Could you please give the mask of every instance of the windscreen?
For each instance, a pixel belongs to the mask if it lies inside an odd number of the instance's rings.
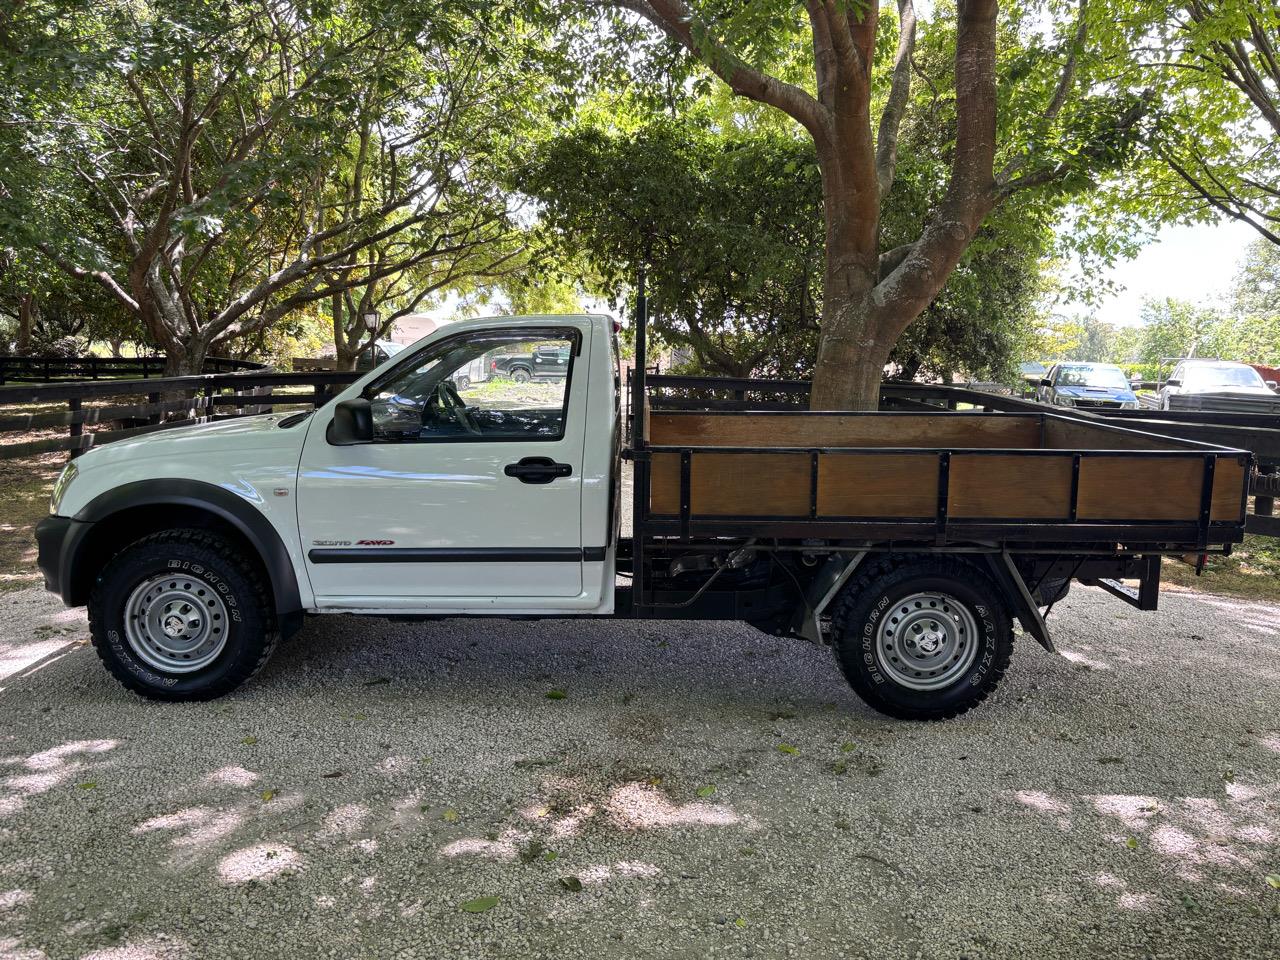
[[[1060,369],[1057,379],[1058,386],[1089,387],[1100,387],[1114,389],[1128,389],[1129,385],[1123,373],[1117,366],[1069,366]]]
[[[1187,386],[1201,388],[1218,386],[1227,387],[1265,387],[1264,383],[1257,371],[1248,366],[1232,364],[1211,365],[1210,364],[1188,366],[1184,379]]]

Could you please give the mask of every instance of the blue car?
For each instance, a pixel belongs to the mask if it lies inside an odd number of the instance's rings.
[[[1123,372],[1118,366],[1111,364],[1076,362],[1054,364],[1042,381],[1037,397],[1041,402],[1053,405],[1088,408],[1138,409],[1139,402]]]

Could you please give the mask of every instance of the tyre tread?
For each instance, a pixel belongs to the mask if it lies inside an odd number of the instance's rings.
[[[95,579],[88,603],[89,626],[94,649],[110,673],[126,688],[146,698],[170,702],[198,702],[216,699],[229,693],[251,679],[265,666],[280,639],[280,633],[271,597],[265,586],[265,580],[236,546],[216,532],[195,528],[174,528],[154,532],[123,547],[105,564]],[[262,641],[258,656],[253,663],[225,675],[206,687],[192,691],[172,691],[142,683],[114,657],[107,653],[106,628],[99,615],[105,601],[105,573],[130,552],[152,546],[178,544],[208,553],[207,562],[217,565],[232,564],[247,583],[257,608],[256,613],[263,623]]]
[[[979,566],[950,557],[938,556],[916,557],[883,556],[859,568],[840,593],[831,617],[832,647],[844,678],[864,702],[881,712],[903,720],[940,721],[952,719],[978,706],[997,688],[1009,666],[1014,638],[1006,601],[997,585]],[[851,628],[856,629],[861,625],[849,623],[860,600],[869,593],[883,588],[885,579],[908,567],[914,575],[948,577],[980,583],[983,590],[1004,603],[1000,613],[1005,619],[1010,642],[998,652],[987,681],[969,701],[942,709],[907,705],[884,698],[858,671],[849,669],[841,652],[841,642]]]

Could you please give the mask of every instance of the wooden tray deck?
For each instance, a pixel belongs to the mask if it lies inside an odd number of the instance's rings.
[[[953,524],[1162,525],[1199,530],[1196,540],[1237,541],[1243,524],[1251,457],[1245,451],[1159,436],[1053,414],[919,413],[699,412],[652,411],[647,418],[650,464],[650,515],[689,522],[701,519],[837,520]]]

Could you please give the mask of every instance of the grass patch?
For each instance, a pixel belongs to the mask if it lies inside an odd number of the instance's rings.
[[[1166,558],[1162,568],[1162,580],[1167,586],[1263,601],[1280,601],[1280,539],[1247,534],[1245,540],[1235,548],[1230,556],[1209,556],[1201,577],[1195,575],[1194,568],[1177,560]]]
[[[66,453],[53,453],[35,457],[0,461],[0,497],[5,505],[0,521],[0,592],[41,585],[42,580],[36,566],[36,547],[34,539],[34,527],[37,521],[48,514],[52,486],[66,461]]]

